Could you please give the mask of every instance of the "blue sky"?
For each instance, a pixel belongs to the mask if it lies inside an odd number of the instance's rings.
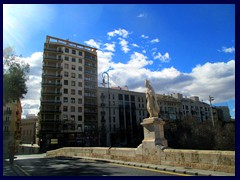
[[[175,5],[155,4],[107,5],[103,4],[99,5],[48,5],[3,5],[3,47],[13,46],[17,54],[21,54],[31,66],[29,85],[29,92],[23,100],[23,106],[24,114],[37,112],[39,107],[41,72],[43,44],[47,35],[53,36],[88,45],[98,48],[99,65],[98,69],[100,85],[102,71],[109,71],[111,86],[128,86],[130,90],[144,92],[144,79],[149,79],[157,92],[166,94],[179,92],[187,96],[199,96],[201,100],[207,102],[209,94],[214,97],[213,105],[228,105],[233,118],[235,114],[235,6],[226,4],[218,5],[195,5],[181,4]]]

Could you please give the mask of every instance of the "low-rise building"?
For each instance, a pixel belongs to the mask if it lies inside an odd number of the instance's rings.
[[[25,120],[24,118],[22,121],[22,130],[21,143],[24,144],[35,144],[36,142],[36,129],[38,118],[37,116],[33,115],[27,115]]]
[[[18,146],[20,142],[21,138],[21,117],[22,111],[21,104],[20,100],[19,100],[14,101],[14,102],[6,104],[3,108],[3,145],[4,157],[6,157],[8,153],[8,145],[10,142],[15,144],[15,146]]]

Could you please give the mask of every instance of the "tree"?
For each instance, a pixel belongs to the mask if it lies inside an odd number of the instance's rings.
[[[3,50],[3,63],[4,67],[3,78],[3,102],[5,107],[5,104],[10,103],[21,98],[23,98],[27,91],[26,81],[28,80],[29,66],[30,65],[20,60],[20,57],[16,56],[12,47],[8,47],[4,49]]]

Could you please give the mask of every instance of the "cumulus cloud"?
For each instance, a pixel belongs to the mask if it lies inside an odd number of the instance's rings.
[[[107,43],[103,44],[106,46],[105,49],[106,50],[111,51],[115,51],[115,43],[111,44]]]
[[[85,41],[83,42],[90,46],[98,49],[100,48],[100,43],[99,43],[92,39],[89,39],[91,40]]]
[[[142,33],[141,38],[148,39],[150,37],[148,36],[147,36],[143,34]]]
[[[126,39],[119,38],[120,41],[119,42],[120,46],[121,44],[122,50],[124,53],[129,53],[127,52],[131,49],[128,48],[128,41],[124,40]]]
[[[152,43],[157,43],[161,41],[157,38],[150,41]]]
[[[124,38],[127,38],[129,33],[127,30],[123,29],[117,29],[119,30],[115,30],[111,32],[109,32],[107,33],[109,37],[113,37],[117,35]]]
[[[226,47],[222,47],[222,48],[221,52],[228,53],[234,53],[235,52],[235,48],[233,47],[228,48]]]
[[[154,59],[158,59],[162,62],[169,62],[170,60],[170,56],[168,52],[163,55],[162,54],[158,52],[158,53],[155,57],[154,55]],[[155,55],[155,53],[152,54]]]

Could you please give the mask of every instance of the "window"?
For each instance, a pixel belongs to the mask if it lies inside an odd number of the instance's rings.
[[[76,50],[72,50],[72,54],[76,54]]]
[[[82,112],[82,107],[78,107],[78,112]]]
[[[63,116],[63,120],[67,120],[68,119],[68,115],[64,114]]]
[[[76,62],[76,59],[74,58],[72,58],[72,62]]]
[[[65,71],[64,73],[64,77],[68,77],[68,72]]]
[[[78,82],[78,86],[81,87],[82,87],[82,82]]]
[[[72,73],[71,76],[73,78],[75,78],[76,74],[75,76],[75,73]]]
[[[68,94],[68,89],[64,89],[64,94]]]
[[[69,61],[69,57],[67,56],[65,56],[65,60],[68,61]]]
[[[75,103],[75,98],[71,98],[71,103]]]
[[[71,106],[71,112],[75,112],[75,106]]]
[[[79,52],[79,56],[82,56],[82,52],[80,50]]]
[[[82,74],[78,74],[78,78],[81,79],[82,79]]]
[[[82,99],[79,98],[78,100],[78,104],[82,104]]]
[[[71,95],[75,95],[75,89],[71,89]]]
[[[64,80],[64,85],[68,85],[68,80]]]
[[[6,122],[9,122],[9,116],[6,117]]]
[[[78,90],[78,95],[82,95],[82,91],[80,90]]]
[[[68,53],[69,53],[69,49],[67,48],[65,48],[65,52]]]
[[[78,62],[82,64],[82,59],[79,59]]]
[[[75,121],[75,115],[71,115],[71,120]]]
[[[66,97],[65,96],[63,100],[65,104],[66,103],[68,102],[68,98]]]
[[[75,81],[71,81],[71,86],[75,86]]]
[[[78,117],[78,121],[82,121],[82,116],[80,114]]]
[[[64,112],[68,111],[68,107],[67,106],[63,106],[63,110]]]
[[[78,69],[80,71],[82,71],[82,66],[79,66]]]
[[[69,69],[69,65],[68,64],[64,64],[64,67],[65,69]]]
[[[72,65],[72,70],[75,70],[76,68],[76,66],[74,65]]]
[[[123,95],[122,94],[118,94],[118,98],[119,100],[123,100]]]

